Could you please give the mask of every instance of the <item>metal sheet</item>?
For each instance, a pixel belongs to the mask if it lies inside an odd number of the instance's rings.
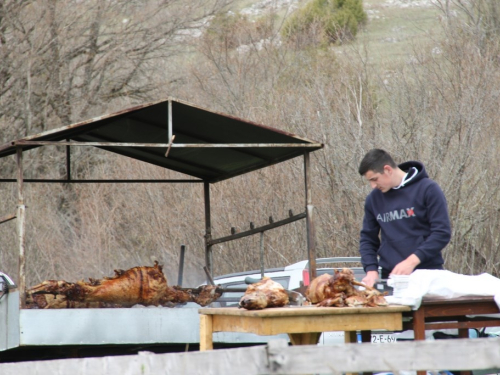
[[[199,316],[197,308],[154,308],[100,309],[65,309],[43,310],[20,310],[20,316],[20,346],[41,345],[91,345],[114,344],[199,343]]]
[[[0,158],[13,154],[17,145],[26,150],[42,146],[44,142],[76,145],[90,142],[97,147],[116,153],[172,170],[213,183],[288,160],[322,148],[322,144],[290,133],[228,115],[211,111],[174,99],[141,105],[122,111],[15,140],[0,146]],[[176,142],[171,143],[173,135]]]
[[[12,348],[18,347],[20,342],[19,325],[19,291],[10,291],[9,293],[4,295],[0,301],[0,351],[6,350]]]

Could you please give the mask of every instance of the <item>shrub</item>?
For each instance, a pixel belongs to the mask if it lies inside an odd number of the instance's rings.
[[[356,36],[359,26],[366,22],[367,16],[363,9],[362,0],[312,0],[303,7],[294,13],[285,24],[281,35],[286,39],[300,45],[311,44],[322,44],[341,43],[348,40],[352,40]]]

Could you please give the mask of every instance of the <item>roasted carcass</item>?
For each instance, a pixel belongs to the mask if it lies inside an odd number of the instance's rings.
[[[285,289],[282,285],[268,277],[263,277],[259,282],[249,285],[245,293],[240,300],[239,305],[241,307],[250,310],[254,310],[263,309],[267,307],[283,307],[289,303],[289,298]]]
[[[27,303],[30,308],[61,308],[84,307],[130,307],[137,304],[148,306],[152,305],[157,306],[161,305],[166,306],[191,301],[199,303],[203,306],[212,302],[220,296],[222,292],[210,286],[193,289],[183,289],[176,286],[170,287],[160,265],[156,261],[153,267],[142,266],[132,268],[128,270],[115,270],[114,278],[105,277],[99,280],[91,279],[87,282],[82,280],[75,283],[56,280],[47,280],[29,289],[27,293]]]
[[[314,279],[308,287],[305,293],[307,299],[313,304],[320,306],[331,306],[342,307],[346,306],[355,307],[361,307],[365,306],[370,307],[387,305],[384,295],[375,289],[357,281],[352,270],[344,267],[341,271],[335,270],[334,275],[324,274],[319,276]],[[357,286],[364,288],[362,289],[356,289]]]
[[[27,299],[26,303],[28,308],[47,309],[79,308],[101,308],[118,307],[122,307],[121,305],[105,303],[101,302],[89,302],[75,301],[67,299],[65,295],[56,294],[54,295],[50,294],[38,293],[30,294],[28,291]]]

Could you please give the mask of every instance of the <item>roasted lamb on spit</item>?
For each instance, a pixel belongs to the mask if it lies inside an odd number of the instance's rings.
[[[289,303],[288,293],[282,285],[268,277],[264,277],[259,282],[249,285],[245,293],[240,300],[239,306],[248,310],[254,310],[263,309],[267,307],[283,307]]]
[[[169,306],[190,301],[205,306],[222,296],[222,291],[214,286],[205,286],[189,289],[176,286],[170,287],[168,283],[161,266],[156,261],[153,267],[142,266],[132,268],[128,270],[115,270],[115,276],[101,279],[89,279],[89,283],[82,280],[75,283],[57,280],[47,280],[33,287],[27,291],[27,303],[30,308],[64,308],[87,307],[130,307],[137,304],[148,306]]]
[[[387,303],[382,293],[375,289],[357,281],[352,270],[344,267],[341,271],[335,270],[334,275],[324,274],[319,276],[313,280],[306,290],[305,294],[307,299],[313,304],[318,306],[351,307],[364,307],[387,306]],[[357,286],[363,287],[363,290],[356,289]]]

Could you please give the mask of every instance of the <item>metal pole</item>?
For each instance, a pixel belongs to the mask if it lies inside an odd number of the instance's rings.
[[[183,275],[184,262],[185,250],[186,246],[185,245],[181,245],[180,250],[180,259],[179,263],[178,280],[178,285],[182,287]]]
[[[208,182],[204,182],[204,194],[205,216],[205,264],[210,274],[213,275],[212,254],[212,246],[210,242],[212,238],[211,231],[211,223],[210,200],[210,185]]]
[[[70,181],[71,179],[71,152],[70,147],[68,144],[66,147],[66,177],[67,181]],[[71,140],[67,139],[68,142]]]
[[[170,99],[168,102],[168,142],[171,143],[173,130],[172,131],[173,125],[172,106],[172,102]]]
[[[17,174],[18,192],[17,219],[17,232],[19,244],[19,256],[18,275],[19,279],[18,281],[20,296],[20,308],[25,308],[26,304],[26,296],[25,292],[26,288],[25,261],[25,208],[23,194],[23,176],[22,147],[17,147],[16,150]]]
[[[264,269],[265,271],[264,262],[264,232],[260,232],[260,255],[261,273],[261,278],[265,277],[264,276]]]
[[[313,216],[314,207],[312,204],[311,192],[310,169],[310,156],[309,152],[304,152],[304,165],[305,187],[306,215],[307,238],[308,254],[309,265],[310,279],[313,280],[316,276],[316,253],[315,234],[315,230]]]

